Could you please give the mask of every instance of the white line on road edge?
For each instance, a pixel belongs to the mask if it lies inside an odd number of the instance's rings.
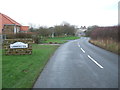
[[[84,53],[86,52],[81,48],[81,49],[83,52]]]
[[[88,58],[89,58],[96,64],[101,68],[103,68],[101,65],[90,56],[88,54]]]

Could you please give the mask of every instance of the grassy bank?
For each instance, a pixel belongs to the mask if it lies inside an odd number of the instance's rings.
[[[78,39],[81,37],[70,36],[66,37],[60,37],[48,38],[40,43],[56,43],[61,44],[67,42],[67,40],[71,40]]]
[[[0,90],[2,89],[2,49],[0,47]]]
[[[2,75],[3,77],[2,78],[3,88],[31,88],[33,84],[37,78],[39,74],[42,70],[49,59],[50,57],[54,52],[57,48],[59,46],[44,45],[40,45],[34,44],[33,47],[33,51],[32,55],[28,55],[8,56],[3,55],[2,62],[3,67],[2,68],[3,72]]]
[[[118,47],[120,44],[120,43],[116,42],[112,40],[90,40],[89,42],[104,49],[115,53],[120,55],[120,49]]]

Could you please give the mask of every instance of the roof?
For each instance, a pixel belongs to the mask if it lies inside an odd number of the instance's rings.
[[[2,15],[0,13],[0,35],[2,32]]]
[[[0,13],[0,15],[2,18],[2,24],[13,24],[21,26],[22,25],[11,18],[4,14]]]
[[[20,26],[22,25],[20,24],[6,15],[1,13],[0,14],[0,33],[2,33],[3,26],[6,24],[14,24]]]
[[[28,31],[29,27],[27,26],[22,26],[22,25],[11,18],[4,14],[0,13],[0,33],[2,33],[3,26],[6,24],[13,24],[17,25],[21,27],[21,31]]]

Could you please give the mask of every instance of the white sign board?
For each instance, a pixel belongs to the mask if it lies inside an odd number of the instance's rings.
[[[16,42],[12,44],[10,44],[10,48],[28,48],[28,44],[26,44],[22,42]]]

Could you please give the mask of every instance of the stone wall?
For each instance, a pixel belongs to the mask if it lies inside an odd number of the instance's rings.
[[[9,55],[31,55],[32,53],[32,45],[30,45],[34,42],[33,41],[32,39],[7,39],[5,40],[4,40],[3,44],[3,48],[5,52],[4,53],[4,54]],[[10,48],[10,44],[12,44],[16,42],[22,42],[26,44],[28,44],[28,48]]]

